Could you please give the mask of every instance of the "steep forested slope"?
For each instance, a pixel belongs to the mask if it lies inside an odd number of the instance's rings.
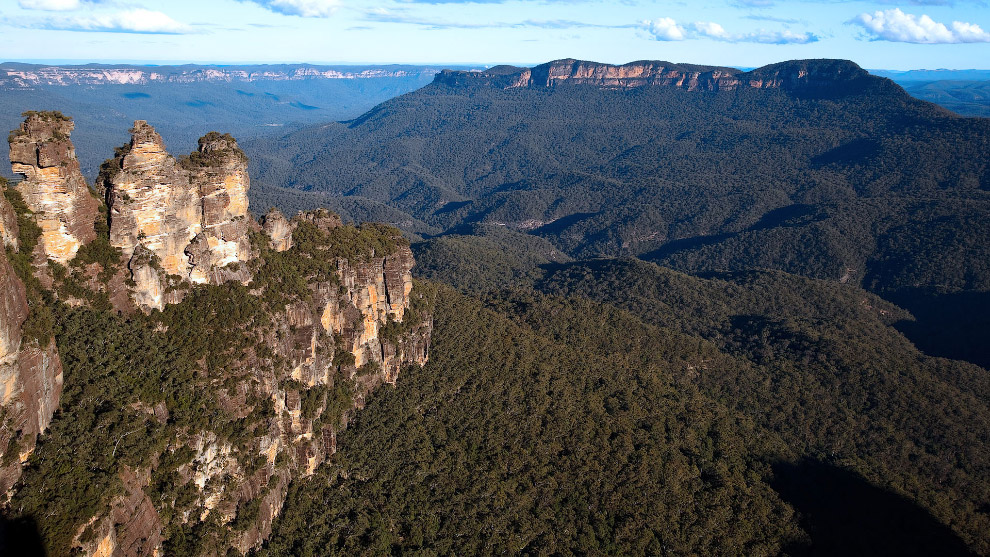
[[[899,369],[900,362],[881,353],[872,367],[836,375],[828,356],[839,341],[827,334],[817,340],[782,326],[770,335],[743,329],[721,342],[652,325],[624,311],[583,299],[521,292],[488,295],[486,306],[441,288],[431,362],[402,376],[395,389],[378,392],[340,441],[339,458],[313,479],[297,483],[263,555],[302,555],[410,551],[445,553],[764,554],[959,554],[986,550],[985,482],[986,382],[982,370],[937,363]],[[818,318],[844,328],[861,319],[882,330],[873,310],[842,299],[827,310],[810,309],[819,301],[791,309],[794,321]],[[711,291],[757,295],[769,285],[719,285]],[[873,353],[850,341],[839,350],[862,358]],[[690,312],[695,304],[686,302],[673,310]],[[930,431],[928,423],[956,415]],[[891,379],[908,383],[902,389],[891,386]],[[775,282],[807,282],[793,276]],[[800,294],[817,290],[813,283]]]
[[[786,499],[802,509],[802,526],[839,538],[855,530],[852,523],[823,518],[833,512],[848,513],[870,490],[856,484],[864,478],[876,489],[903,495],[960,533],[973,547],[986,552],[988,484],[984,481],[990,467],[986,449],[990,440],[990,380],[985,369],[962,362],[924,356],[893,326],[913,319],[905,311],[856,287],[775,272],[746,272],[694,277],[633,259],[584,261],[536,266],[507,280],[500,263],[469,256],[489,252],[493,238],[441,237],[416,246],[420,273],[481,296],[489,305],[509,315],[528,314],[527,323],[545,326],[559,318],[578,331],[585,319],[604,323],[602,335],[614,318],[595,313],[602,310],[586,304],[579,315],[545,309],[546,293],[576,303],[575,297],[627,310],[643,321],[711,347],[705,363],[687,372],[701,393],[754,421],[758,430],[774,436],[793,454],[807,460],[776,467],[776,482],[792,473],[799,482],[838,482],[833,493],[829,489],[788,492]],[[514,241],[511,237],[501,240],[511,261]],[[584,341],[594,342],[599,333],[585,330]],[[734,358],[740,365],[723,366],[726,357]],[[849,547],[833,546],[833,551],[849,551]],[[814,546],[824,552],[820,537]]]

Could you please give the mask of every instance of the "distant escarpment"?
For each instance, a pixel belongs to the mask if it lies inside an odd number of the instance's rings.
[[[515,88],[547,88],[563,85],[591,85],[608,88],[632,88],[648,86],[674,87],[691,91],[723,91],[744,88],[771,89],[798,89],[812,87],[829,87],[867,77],[868,73],[854,63],[840,60],[806,60],[778,63],[747,72],[733,68],[674,63],[658,61],[640,61],[616,65],[570,59],[551,61],[531,68],[521,68],[510,66],[498,66],[480,72],[444,70],[434,78],[434,83],[457,87],[483,85],[506,89]]]
[[[5,63],[0,68],[0,87],[25,88],[40,86],[97,85],[140,85],[152,83],[184,84],[207,82],[233,83],[250,82],[269,82],[315,80],[342,80],[396,78],[436,73],[437,69],[420,66],[389,66],[381,67],[297,65],[199,66],[144,66],[110,65],[59,66],[16,63]]]
[[[131,141],[104,163],[96,188],[92,191],[71,164],[70,119],[32,113],[11,140],[12,153],[30,141],[35,153],[34,167],[21,155],[13,168],[29,179],[5,190],[0,203],[0,234],[7,249],[0,259],[0,413],[0,515],[34,519],[49,554],[104,555],[223,554],[232,548],[245,553],[265,540],[293,479],[309,475],[336,450],[336,437],[376,387],[395,382],[403,367],[427,362],[432,329],[431,293],[413,288],[410,244],[392,227],[371,224],[349,225],[325,209],[301,213],[290,219],[273,209],[258,224],[248,211],[247,159],[230,135],[208,132],[191,155],[177,159],[168,154],[160,136],[144,121],[135,122]],[[73,251],[56,251],[47,234],[55,218],[68,231],[81,229]],[[52,175],[76,187],[39,187],[36,169],[56,168]],[[49,166],[48,149],[55,149],[68,164]],[[58,144],[47,148],[46,136]]]

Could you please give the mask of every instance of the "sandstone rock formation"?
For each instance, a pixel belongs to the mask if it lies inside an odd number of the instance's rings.
[[[271,248],[277,251],[282,252],[286,251],[292,247],[291,239],[292,228],[288,220],[278,208],[273,208],[262,218],[262,225],[264,232],[268,235],[271,240]]]
[[[146,121],[136,121],[130,144],[119,151],[115,160],[107,163],[114,171],[102,177],[110,216],[110,244],[121,249],[132,275],[135,301],[142,307],[161,309],[166,300],[167,276],[173,275],[179,280],[216,284],[231,280],[247,282],[250,277],[242,264],[252,257],[248,233],[255,225],[248,211],[248,189],[247,160],[232,137],[212,132],[199,140],[199,150],[180,162],[168,153],[160,135]]]
[[[0,202],[0,247],[4,246],[9,247],[14,251],[19,250],[19,228],[16,214],[12,206],[4,198]],[[0,180],[0,197],[2,197],[3,191],[7,187]]]
[[[199,140],[199,149],[191,155],[186,166],[189,170],[191,182],[197,186],[202,206],[202,231],[193,241],[187,250],[193,268],[190,274],[192,282],[217,284],[230,280],[248,281],[249,275],[238,265],[251,258],[251,249],[248,233],[254,223],[248,211],[248,191],[250,184],[247,169],[247,158],[230,135],[211,132]]]
[[[692,65],[657,61],[638,61],[619,66],[564,58],[530,68],[498,66],[479,72],[444,70],[435,77],[434,83],[452,86],[486,85],[505,89],[514,88],[549,88],[561,85],[592,85],[600,87],[620,89],[653,86],[671,87],[694,91],[729,91],[742,88],[774,88],[797,89],[809,87],[829,87],[863,77],[868,74],[852,62],[836,60],[807,60],[781,63],[746,72],[734,68]]]
[[[426,363],[433,326],[427,305],[413,306],[412,265],[412,251],[396,229],[380,226],[345,227],[338,216],[324,209],[300,214],[290,220],[277,210],[268,212],[261,227],[249,216],[247,161],[232,137],[211,132],[200,140],[198,151],[178,161],[167,153],[161,138],[148,123],[137,121],[130,142],[104,165],[100,181],[108,205],[109,243],[123,252],[120,263],[103,263],[113,276],[100,278],[99,261],[55,273],[49,284],[28,283],[28,288],[53,290],[53,298],[69,304],[86,304],[96,298],[78,295],[80,289],[108,290],[127,276],[132,301],[144,310],[181,302],[189,284],[240,281],[251,288],[235,288],[244,304],[259,311],[237,329],[248,346],[216,370],[196,359],[192,381],[224,417],[250,421],[251,427],[233,436],[224,420],[174,428],[165,453],[191,455],[170,465],[168,472],[185,495],[182,501],[152,499],[149,495],[161,460],[121,463],[116,472],[120,487],[94,517],[78,517],[70,544],[88,555],[158,555],[167,550],[166,538],[177,527],[210,530],[218,547],[247,553],[267,539],[293,479],[312,474],[336,449],[336,437],[373,389],[396,380],[403,365]],[[6,448],[0,468],[0,494],[10,489],[21,474],[21,464],[35,448],[36,438],[49,426],[61,392],[62,370],[54,339],[35,340],[29,332],[31,300],[5,253],[0,255],[0,451]],[[14,209],[0,196],[0,238],[16,251],[18,220]],[[89,207],[72,196],[55,197],[49,190],[40,198],[54,208],[53,214],[75,216]],[[163,426],[169,422],[167,402],[138,402],[127,406]],[[80,273],[87,278],[63,293],[65,273]],[[233,309],[214,299],[212,308],[188,307],[187,311],[223,312]],[[40,168],[49,163],[48,147],[35,147]],[[249,233],[263,230],[268,239],[252,247]],[[148,334],[164,333],[172,322],[161,320]],[[53,120],[51,136],[64,132],[65,120]],[[221,297],[231,290],[212,290]],[[25,130],[36,125],[30,116]]]
[[[20,475],[22,464],[34,449],[38,435],[46,429],[57,406],[62,386],[62,368],[53,338],[39,341],[24,337],[23,326],[28,317],[29,308],[24,285],[14,272],[4,250],[0,250],[0,453],[0,501]],[[6,200],[0,195],[0,214],[13,211]],[[4,241],[5,246],[12,247],[11,243]]]
[[[125,492],[112,500],[108,510],[79,526],[75,543],[87,555],[151,555],[162,552],[166,529],[177,520],[189,527],[205,522],[227,531],[225,542],[245,554],[266,540],[287,496],[290,481],[310,475],[335,452],[337,435],[372,391],[385,383],[394,383],[403,365],[426,364],[432,330],[432,316],[411,310],[413,295],[411,271],[414,261],[409,247],[396,230],[375,231],[393,240],[385,251],[348,251],[345,245],[357,229],[344,226],[338,216],[324,210],[299,214],[289,221],[275,211],[266,216],[266,229],[278,229],[284,236],[261,255],[268,258],[307,259],[335,249],[348,253],[321,259],[329,273],[308,275],[305,294],[280,307],[252,334],[257,341],[250,357],[237,360],[224,373],[224,391],[217,399],[226,414],[246,417],[257,404],[270,404],[273,414],[247,443],[248,451],[234,445],[230,438],[209,430],[189,431],[173,442],[176,450],[191,451],[193,458],[176,469],[178,483],[195,487],[195,503],[175,509],[169,525],[143,491],[155,469],[153,462],[139,469],[125,468],[120,475]],[[154,294],[155,266],[146,261],[156,256],[140,243],[131,256],[135,280],[149,297]],[[291,247],[293,232],[303,227],[308,251]],[[164,404],[149,411],[162,423],[169,418]],[[255,295],[264,296],[265,285],[253,284]],[[243,517],[245,508],[255,509],[248,523]],[[148,299],[138,302],[151,306],[159,301]],[[265,264],[258,258],[247,265]]]
[[[69,137],[74,125],[71,119],[57,112],[27,112],[26,119],[10,136],[10,158],[13,172],[25,176],[17,188],[42,230],[42,237],[39,246],[41,256],[64,264],[74,257],[79,247],[95,238],[94,224],[98,214],[98,200],[92,195],[80,170],[73,145]]]

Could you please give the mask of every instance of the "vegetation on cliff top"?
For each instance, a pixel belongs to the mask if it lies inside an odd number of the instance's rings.
[[[225,553],[232,543],[232,537],[254,523],[264,491],[242,505],[229,529],[214,513],[206,522],[184,520],[204,512],[204,493],[189,479],[196,455],[188,446],[199,435],[214,435],[219,444],[230,443],[239,467],[216,479],[232,490],[269,464],[266,457],[258,452],[257,439],[267,434],[275,413],[271,396],[260,388],[265,373],[289,374],[288,362],[268,348],[265,335],[277,335],[285,305],[310,296],[309,283],[330,278],[337,268],[337,259],[319,260],[322,250],[344,257],[388,252],[401,241],[394,229],[369,226],[358,228],[347,226],[311,237],[303,226],[296,251],[281,253],[263,248],[253,287],[265,290],[261,296],[239,283],[190,287],[182,302],[149,314],[119,315],[110,309],[102,279],[121,272],[119,251],[110,247],[103,229],[98,226],[98,239],[85,246],[67,267],[53,266],[58,297],[43,289],[31,273],[30,252],[13,255],[39,290],[31,312],[48,315],[49,339],[54,334],[64,370],[64,391],[52,423],[29,460],[3,518],[34,520],[49,555],[70,554],[77,531],[92,517],[106,513],[113,498],[126,493],[120,474],[150,469],[150,483],[144,487],[164,525],[164,549],[167,554]],[[354,368],[352,360],[338,359],[332,386],[282,385],[299,392],[306,418],[337,426],[353,408],[357,389],[346,368]],[[22,246],[32,247],[38,233],[15,191],[9,194],[22,216]],[[431,296],[414,295],[410,317],[413,322],[430,310]],[[78,273],[95,262],[101,269],[91,281]],[[63,301],[67,296],[87,301],[86,305],[72,308]],[[82,533],[82,542],[93,541],[96,533],[92,525]],[[277,471],[283,472],[285,457],[276,462]],[[268,244],[262,233],[257,243]]]

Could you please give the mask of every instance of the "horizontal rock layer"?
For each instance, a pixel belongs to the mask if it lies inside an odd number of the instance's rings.
[[[694,91],[720,91],[747,88],[773,89],[777,88],[794,89],[806,87],[827,87],[867,76],[867,72],[851,62],[836,60],[811,60],[787,62],[768,66],[747,72],[732,68],[677,64],[659,61],[639,61],[618,66],[593,62],[566,59],[551,62],[530,68],[499,66],[480,72],[444,70],[435,77],[434,83],[456,87],[485,85],[504,89],[517,88],[549,88],[564,84],[577,85],[591,85],[608,88],[632,88],[648,86],[672,87]]]

